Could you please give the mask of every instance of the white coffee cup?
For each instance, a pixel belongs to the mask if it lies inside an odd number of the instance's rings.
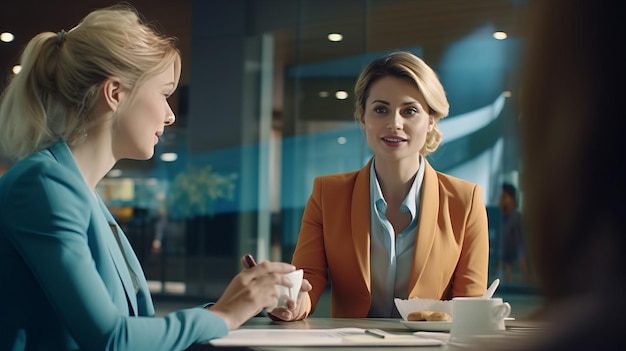
[[[287,298],[291,299],[294,301],[296,301],[301,288],[303,277],[303,269],[298,269],[293,272],[283,275],[291,282],[292,286],[290,288],[283,285],[277,285],[280,293],[277,307],[286,307],[287,303]]]
[[[505,329],[504,319],[510,315],[511,307],[509,303],[505,302],[500,298],[495,298],[487,299],[479,297],[458,297],[452,299],[452,321],[450,333],[450,342],[457,343],[466,343],[471,342],[473,337],[484,335],[495,334],[499,331]]]

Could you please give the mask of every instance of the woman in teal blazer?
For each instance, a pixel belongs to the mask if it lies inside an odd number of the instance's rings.
[[[144,159],[152,157],[155,145],[165,126],[173,124],[175,117],[166,99],[176,88],[180,74],[180,56],[171,39],[161,36],[142,23],[132,8],[113,7],[92,12],[71,32],[43,33],[30,40],[22,58],[23,71],[12,79],[0,102],[0,152],[18,161],[0,179],[0,300],[4,304],[0,316],[0,350],[182,350],[193,344],[223,336],[266,307],[275,306],[278,296],[277,284],[285,284],[281,274],[295,270],[292,265],[279,262],[265,262],[238,273],[216,304],[177,311],[161,318],[154,317],[154,308],[142,269],[125,235],[95,190],[98,182],[121,158]]]
[[[141,348],[129,346],[137,345],[151,349],[183,349],[194,341],[205,340],[225,335],[229,329],[219,317],[200,308],[194,308],[173,313],[163,318],[141,318],[154,315],[154,309],[144,275],[131,246],[100,198],[87,187],[65,141],[59,141],[51,146],[30,156],[17,164],[0,179],[0,221],[1,225],[0,246],[0,299],[6,303],[2,313],[2,335],[25,345],[33,343],[52,349],[103,349],[110,346],[114,350]],[[180,339],[172,338],[172,334],[182,334]],[[183,328],[187,322],[193,328]],[[147,338],[136,334],[148,334]]]

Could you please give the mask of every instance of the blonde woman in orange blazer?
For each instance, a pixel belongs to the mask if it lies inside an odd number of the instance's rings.
[[[437,149],[442,137],[436,123],[448,114],[449,105],[443,88],[434,71],[419,58],[408,52],[396,52],[370,63],[359,76],[355,88],[357,103],[355,116],[361,125],[374,155],[365,167],[358,171],[315,178],[312,193],[306,206],[292,264],[304,270],[307,283],[293,309],[275,309],[269,316],[274,319],[297,320],[305,318],[315,310],[318,301],[330,282],[331,296],[331,317],[400,317],[392,300],[396,298],[448,299],[458,296],[479,296],[486,290],[489,252],[487,217],[480,186],[436,171],[428,163],[425,156]]]

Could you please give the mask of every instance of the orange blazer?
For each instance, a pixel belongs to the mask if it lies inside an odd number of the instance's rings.
[[[304,276],[312,285],[304,318],[314,311],[318,301],[330,282],[331,295],[330,308],[331,317],[354,318],[367,317],[371,305],[370,282],[370,170],[371,161],[359,171],[317,177],[314,181],[313,189],[306,206],[292,264],[304,270]],[[436,171],[426,160],[412,268],[407,297],[447,300],[457,296],[480,296],[487,290],[489,248],[487,215],[480,186]]]

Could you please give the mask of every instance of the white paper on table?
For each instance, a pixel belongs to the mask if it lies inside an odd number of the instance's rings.
[[[439,332],[421,331],[420,331],[412,333],[417,336],[419,336],[425,338],[431,338],[439,340],[446,341],[446,343],[449,339],[450,335],[449,333]]]
[[[378,346],[392,345],[401,346],[432,346],[443,345],[443,341],[430,338],[426,338],[410,334],[389,334],[384,338],[380,338],[366,334],[364,328],[342,328],[320,329],[269,329],[245,328],[232,331],[224,337],[211,340],[208,342],[215,346],[329,346],[357,346],[361,345]]]

